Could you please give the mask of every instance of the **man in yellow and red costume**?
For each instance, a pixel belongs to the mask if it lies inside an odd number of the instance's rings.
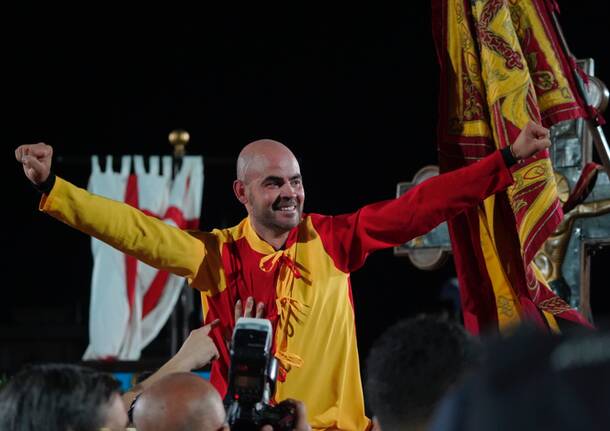
[[[46,144],[25,145],[16,149],[16,159],[22,163],[26,176],[44,193],[40,205],[42,211],[151,265],[186,277],[191,286],[201,292],[206,322],[219,318],[222,324],[211,332],[221,356],[213,365],[211,380],[222,396],[226,393],[229,355],[222,333],[233,328],[235,304],[252,310],[253,303],[262,303],[275,331],[274,349],[280,368],[276,399],[292,398],[305,401],[309,414],[309,421],[314,429],[366,430],[371,421],[365,416],[351,294],[350,273],[363,265],[370,252],[404,243],[511,185],[513,180],[508,167],[520,159],[529,157],[550,145],[548,130],[530,122],[511,146],[498,151],[470,166],[430,179],[398,198],[367,205],[353,213],[334,216],[303,213],[304,189],[298,161],[287,147],[277,141],[261,140],[250,143],[240,153],[237,163],[237,177],[233,186],[236,197],[246,208],[248,216],[235,227],[208,232],[179,230],[124,204],[93,195],[51,173],[52,148]]]

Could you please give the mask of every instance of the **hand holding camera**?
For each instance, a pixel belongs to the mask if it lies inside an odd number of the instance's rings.
[[[291,399],[288,399],[281,402],[278,406],[280,406],[285,403],[291,408],[292,420],[292,428],[288,428],[288,429],[298,431],[311,431],[311,427],[307,420],[307,415],[305,405],[303,402]],[[275,428],[271,425],[264,425],[261,429],[261,431],[276,431],[279,429],[287,429],[283,428],[284,424],[279,423],[281,428]]]

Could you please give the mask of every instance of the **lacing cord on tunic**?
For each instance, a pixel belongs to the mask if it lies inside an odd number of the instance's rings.
[[[278,264],[280,269],[280,274],[278,278],[278,297],[276,300],[276,304],[279,314],[276,342],[276,351],[275,356],[278,360],[281,366],[278,378],[281,382],[285,380],[286,372],[291,370],[292,366],[299,368],[303,365],[304,361],[301,357],[288,351],[288,339],[294,335],[294,327],[290,319],[295,319],[297,323],[301,321],[298,316],[304,314],[304,304],[290,296],[295,279],[301,278],[301,274],[293,259],[288,254],[287,250],[280,250],[262,258],[259,263],[259,268],[265,272],[272,272]]]

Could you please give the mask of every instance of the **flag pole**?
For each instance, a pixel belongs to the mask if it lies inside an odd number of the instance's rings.
[[[182,285],[180,296],[176,306],[172,312],[170,319],[171,329],[170,352],[172,356],[176,353],[188,336],[190,332],[189,321],[194,309],[193,295],[189,287],[185,281]],[[190,135],[186,130],[180,129],[175,129],[169,133],[168,138],[170,144],[173,148],[172,175],[172,180],[180,170],[186,151],[186,147],[190,140]]]

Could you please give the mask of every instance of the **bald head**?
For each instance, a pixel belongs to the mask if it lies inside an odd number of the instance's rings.
[[[251,142],[243,148],[238,157],[237,164],[237,179],[245,183],[249,183],[253,176],[262,173],[269,165],[283,163],[298,164],[294,155],[288,147],[277,141],[269,139],[262,139]]]
[[[290,231],[297,226],[301,220],[305,195],[299,164],[294,155],[285,145],[273,140],[265,139],[255,141],[245,146],[240,153],[237,163],[237,178],[232,185],[236,197],[245,207],[249,215],[248,219],[258,236],[270,244],[276,249],[282,248]]]
[[[215,431],[223,428],[225,420],[225,412],[220,396],[214,387],[207,381],[192,373],[175,373],[167,376],[155,383],[142,393],[135,404],[133,415],[134,424],[139,431],[175,431],[190,430]]]

